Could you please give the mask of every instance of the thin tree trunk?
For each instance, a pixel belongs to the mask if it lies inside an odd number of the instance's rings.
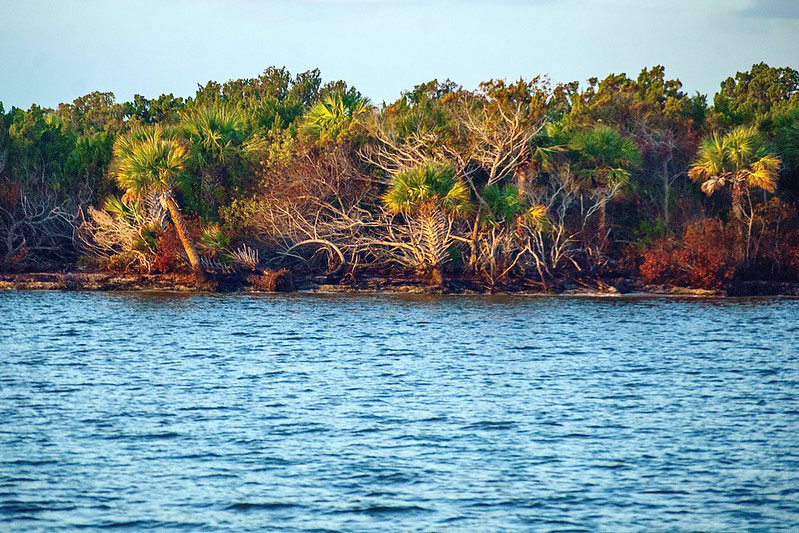
[[[160,200],[163,207],[169,211],[173,223],[179,238],[187,255],[193,271],[198,282],[203,283],[207,281],[206,275],[200,263],[198,254],[195,245],[188,232],[185,221],[181,212],[171,193],[161,195]]]
[[[733,186],[731,193],[732,213],[735,220],[735,231],[737,235],[736,251],[738,256],[738,260],[742,260],[748,263],[748,251],[749,245],[746,233],[746,223],[743,205],[743,192],[738,186]]]
[[[745,258],[747,265],[750,263],[750,255],[751,241],[754,218],[754,213],[750,194],[747,190],[747,200],[749,208],[748,218],[747,222],[747,226],[746,249]]]
[[[740,222],[744,223],[744,216],[742,198],[743,195],[741,189],[734,187],[731,194],[732,208],[733,216]]]
[[[607,237],[607,213],[606,209],[607,205],[607,200],[603,199],[599,207],[599,227],[601,243],[601,250],[604,251],[606,245]]]
[[[470,251],[469,270],[475,273],[477,269],[479,225],[481,205],[478,205],[477,212],[475,216],[470,243]]]
[[[665,233],[668,234],[669,224],[669,192],[670,194],[669,175],[668,169],[670,158],[664,162],[663,167],[664,193],[664,223]]]

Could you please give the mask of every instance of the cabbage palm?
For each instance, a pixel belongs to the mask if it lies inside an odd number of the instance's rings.
[[[521,221],[536,229],[543,230],[547,224],[547,206],[539,204],[530,204],[526,197],[521,194],[516,186],[510,185],[501,186],[493,185],[484,188],[481,196],[485,202],[488,211],[486,215],[489,222],[493,224],[509,224]]]
[[[753,189],[761,189],[773,193],[776,189],[781,161],[779,157],[769,152],[755,128],[738,127],[723,137],[715,134],[705,139],[700,148],[697,159],[689,171],[689,176],[696,182],[701,184],[702,191],[709,196],[725,187],[730,187],[733,215],[742,222],[745,215],[743,203],[743,197]]]
[[[302,122],[303,130],[314,139],[321,141],[329,141],[336,142],[345,139],[352,131],[355,126],[363,119],[370,109],[370,100],[356,93],[340,91],[335,91],[328,94],[310,108],[305,115]]]
[[[113,152],[112,171],[120,187],[126,190],[126,197],[138,198],[147,193],[152,193],[157,195],[162,206],[168,211],[197,279],[202,282],[206,280],[194,243],[189,234],[183,217],[173,195],[174,188],[185,171],[188,157],[184,145],[180,143],[174,134],[164,130],[159,126],[147,129],[139,128],[120,138],[116,141]]]
[[[416,212],[423,206],[427,204],[433,204],[456,216],[463,216],[469,213],[472,208],[468,186],[463,182],[456,179],[455,170],[451,165],[433,162],[427,162],[398,172],[392,179],[389,188],[384,197],[384,203],[392,212],[409,214]]]
[[[213,215],[218,202],[225,194],[225,186],[230,185],[230,181],[240,175],[244,159],[244,147],[247,137],[244,119],[240,111],[229,105],[216,103],[195,108],[181,116],[180,131],[182,135],[188,142],[189,147],[187,164],[193,178],[182,189],[190,206],[207,215]]]
[[[601,125],[579,131],[571,137],[568,146],[576,160],[576,173],[582,187],[601,197],[598,206],[600,219],[599,228],[603,243],[607,233],[607,225],[606,204],[619,190],[628,185],[632,169],[641,163],[641,155],[636,145],[611,127]]]
[[[455,168],[448,164],[433,162],[427,162],[399,172],[392,177],[389,188],[383,198],[384,204],[391,213],[404,215],[408,223],[410,237],[414,242],[414,251],[420,265],[429,271],[431,285],[439,285],[443,284],[443,274],[442,265],[448,258],[449,249],[452,243],[451,230],[453,219],[468,215],[473,209],[468,186],[455,178]]]
[[[240,153],[240,148],[246,139],[244,118],[237,109],[228,105],[214,104],[193,109],[181,117],[180,127],[191,147],[191,165],[201,169],[213,164],[225,164],[234,161]]]
[[[722,137],[717,134],[705,139],[701,146],[695,163],[689,170],[689,177],[696,182],[701,184],[702,191],[709,196],[726,187],[730,188],[733,216],[740,222],[746,223],[747,227],[745,258],[749,259],[753,217],[750,192],[754,189],[760,189],[772,193],[776,191],[781,159],[769,151],[754,127],[738,127]],[[744,207],[744,196],[747,200],[748,208]]]
[[[503,223],[508,224],[512,222],[526,210],[527,206],[526,198],[520,193],[518,187],[511,185],[500,186],[498,185],[492,185],[484,188],[481,196],[485,202],[488,208],[486,215],[490,222],[498,224]]]

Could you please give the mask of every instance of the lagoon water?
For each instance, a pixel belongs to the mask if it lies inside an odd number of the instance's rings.
[[[727,530],[799,528],[799,299],[722,300],[276,295],[183,295],[130,293],[0,292],[0,531],[127,529],[329,531]]]

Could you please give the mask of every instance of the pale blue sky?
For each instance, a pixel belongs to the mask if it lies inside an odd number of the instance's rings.
[[[50,107],[97,89],[113,91],[121,102],[138,93],[151,97],[170,92],[183,96],[192,94],[198,82],[256,76],[269,65],[287,66],[293,73],[319,67],[325,80],[344,79],[377,102],[395,99],[401,91],[433,78],[450,78],[472,89],[480,80],[549,74],[555,83],[619,72],[635,75],[645,66],[664,64],[668,76],[680,78],[689,92],[714,93],[722,79],[757,62],[799,68],[799,0],[135,0],[0,0],[0,102],[27,108],[33,101]]]

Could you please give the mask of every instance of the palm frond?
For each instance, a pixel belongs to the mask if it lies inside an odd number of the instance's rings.
[[[383,197],[384,205],[390,210],[396,213],[409,213],[420,209],[426,204],[430,203],[437,204],[458,216],[464,216],[470,212],[472,208],[469,188],[466,184],[456,179],[454,169],[450,164],[429,161],[422,164],[402,170],[393,176],[389,187]]]
[[[159,125],[151,128],[134,130],[128,134],[120,137],[115,144],[113,158],[112,172],[120,186],[134,196],[139,196],[146,191],[164,192],[172,189],[180,176],[185,172],[187,156],[185,147],[177,140],[172,132],[162,129]]]
[[[303,118],[302,126],[306,134],[319,141],[336,141],[351,132],[354,127],[370,109],[371,105],[369,100],[356,93],[340,91],[335,91],[327,95],[308,110]]]
[[[752,127],[737,127],[722,137],[715,133],[703,140],[697,158],[687,173],[691,179],[700,185],[705,194],[710,195],[728,185],[736,189],[742,186],[748,188],[758,188],[772,193],[776,191],[778,175],[782,162],[780,158],[769,151],[756,128]]]

